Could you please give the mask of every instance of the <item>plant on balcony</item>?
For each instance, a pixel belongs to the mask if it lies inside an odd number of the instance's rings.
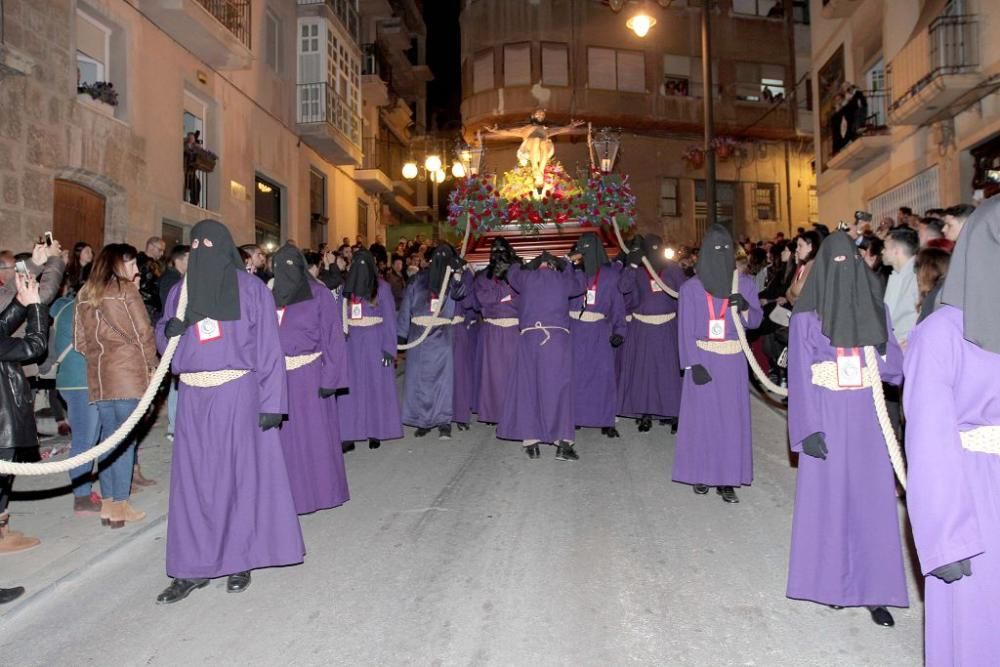
[[[208,173],[213,172],[217,162],[218,157],[215,153],[207,149],[201,144],[200,137],[200,131],[194,132],[188,134],[184,141],[184,162],[186,170],[200,171]]]
[[[726,160],[733,156],[737,147],[737,143],[732,137],[724,136],[718,136],[713,139],[711,146],[716,156],[721,160]]]
[[[705,158],[704,152],[700,147],[694,146],[690,146],[682,156],[682,159],[686,161],[691,168],[695,169],[699,169],[703,167]]]
[[[88,95],[95,100],[111,106],[118,106],[118,94],[112,82],[95,82],[93,83],[83,83],[78,85],[77,90],[78,94],[84,94]]]

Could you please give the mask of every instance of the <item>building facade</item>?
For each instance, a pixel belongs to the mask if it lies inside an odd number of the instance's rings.
[[[906,206],[921,214],[928,209],[969,202],[1000,191],[1000,43],[988,38],[1000,29],[1000,7],[992,0],[812,0],[812,38],[815,79],[818,193],[821,216],[830,221],[850,218],[856,209],[872,212],[876,223]]]
[[[462,13],[463,119],[468,140],[485,127],[524,125],[533,111],[543,108],[553,125],[580,119],[596,128],[621,128],[623,139],[617,170],[628,174],[638,200],[639,230],[662,234],[679,243],[699,240],[706,218],[704,167],[694,150],[701,146],[704,90],[701,60],[700,3],[676,1],[667,9],[654,8],[657,23],[643,40],[625,26],[629,5],[617,15],[601,0],[551,0],[543,1],[465,0]],[[795,11],[785,14],[782,3],[771,0],[718,0],[712,14],[715,133],[734,142],[717,150],[717,216],[731,223],[736,235],[763,238],[805,226],[816,219],[812,157],[812,126],[807,67],[809,60],[808,6],[803,2],[787,2]],[[586,141],[579,137],[556,142],[556,157],[572,173],[589,165]],[[488,143],[487,170],[498,174],[514,166],[517,144]]]
[[[392,217],[382,215],[402,193],[375,190],[365,175],[365,142],[390,100],[366,100],[365,93],[375,84],[392,91],[393,83],[365,70],[366,39],[377,43],[382,22],[394,23],[408,38],[419,39],[423,25],[415,0],[385,2],[350,0],[4,0],[0,49],[0,227],[4,247],[22,249],[50,228],[65,245],[81,239],[93,244],[126,241],[140,246],[147,236],[163,236],[169,244],[185,240],[192,224],[207,217],[224,221],[238,243],[257,242],[270,248],[290,239],[305,247],[361,236],[371,240]],[[413,84],[404,94],[392,94],[392,110],[404,142],[425,92]]]

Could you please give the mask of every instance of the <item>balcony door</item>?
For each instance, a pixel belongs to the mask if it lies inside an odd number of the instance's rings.
[[[83,241],[89,244],[97,251],[104,246],[104,237],[106,201],[104,196],[84,186],[68,181],[56,179],[54,183],[53,234],[62,244],[64,248],[71,248],[77,241]]]

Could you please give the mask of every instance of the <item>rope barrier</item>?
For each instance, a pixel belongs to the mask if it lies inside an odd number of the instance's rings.
[[[765,389],[783,398],[788,396],[788,390],[773,383],[760,366],[752,352],[746,337],[746,333],[736,304],[732,304],[732,312],[734,325],[741,348],[754,374]],[[733,271],[732,293],[737,293],[739,289],[739,271]]]
[[[106,439],[85,452],[64,460],[33,463],[19,463],[0,460],[0,474],[37,476],[68,472],[77,467],[91,462],[109,452],[121,444],[138,423],[142,420],[156,396],[163,380],[169,371],[171,361],[180,339],[180,335],[169,339],[163,355],[139,403],[130,416]],[[187,288],[185,280],[182,284],[175,317],[184,320],[187,303]]]
[[[662,291],[676,300],[679,296],[678,292],[674,290],[663,281],[654,269],[649,261],[647,257],[642,257],[642,262],[649,274]],[[628,249],[625,244],[618,227],[613,221],[611,225],[614,230],[617,239],[623,252],[628,253]]]

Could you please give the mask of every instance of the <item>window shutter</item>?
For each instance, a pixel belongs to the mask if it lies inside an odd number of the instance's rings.
[[[494,79],[494,55],[492,49],[477,55],[475,58],[473,72],[473,92],[477,93],[495,88]]]
[[[552,86],[569,86],[568,67],[568,48],[563,45],[547,45],[542,45],[541,53],[542,73],[542,84]]]
[[[616,76],[616,59],[614,50],[610,49],[591,47],[588,51],[588,87],[594,89],[613,90],[617,89]]]
[[[664,56],[664,75],[669,76],[685,78],[689,78],[691,74],[692,62],[692,58],[689,56],[666,54]]]
[[[646,92],[645,71],[645,52],[617,51],[617,89],[621,91],[642,93]]]
[[[531,85],[531,47],[530,43],[519,44],[507,45],[504,48],[504,86],[510,86]]]
[[[77,13],[76,22],[76,28],[77,50],[103,65],[107,65],[106,58],[107,34],[91,21],[84,18]]]
[[[269,12],[265,13],[265,54],[266,64],[274,70],[278,70],[279,60],[279,50],[278,46],[279,34],[278,19]]]

